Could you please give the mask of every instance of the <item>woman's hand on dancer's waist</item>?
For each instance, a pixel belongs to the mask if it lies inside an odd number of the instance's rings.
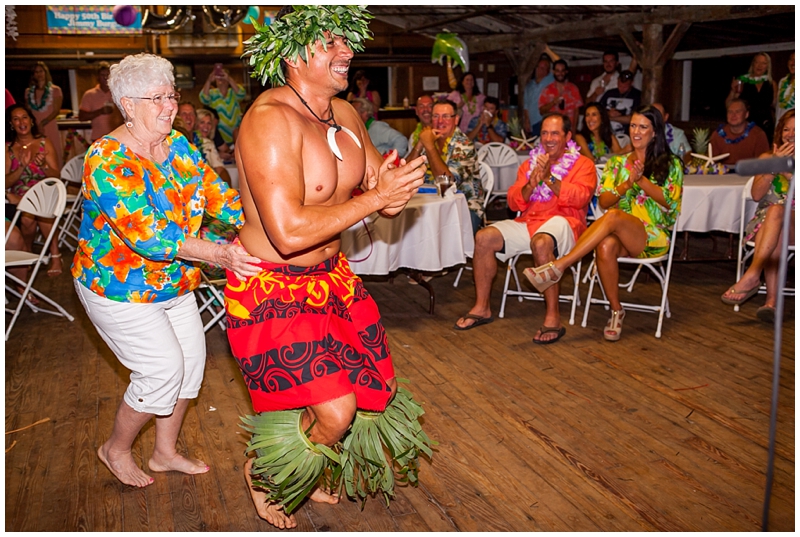
[[[234,243],[232,244],[220,244],[217,256],[217,264],[222,267],[232,271],[240,281],[245,281],[261,272],[260,264],[262,260],[249,254],[241,244]]]

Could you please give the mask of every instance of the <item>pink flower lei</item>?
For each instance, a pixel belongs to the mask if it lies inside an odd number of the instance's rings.
[[[573,140],[569,140],[564,153],[557,163],[552,166],[550,171],[552,179],[561,181],[571,170],[580,155],[580,148]],[[540,182],[534,189],[528,201],[533,201],[548,202],[553,196],[553,192],[544,182]],[[541,144],[537,144],[535,148],[530,152],[530,164],[527,175],[528,181],[536,164],[538,156],[544,154],[545,150]]]

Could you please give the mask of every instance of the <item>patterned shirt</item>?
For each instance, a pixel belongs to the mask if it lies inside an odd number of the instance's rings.
[[[457,126],[442,154],[442,159],[453,176],[457,189],[463,193],[467,201],[470,211],[482,218],[483,212],[483,202],[485,194],[477,169],[477,155],[473,144],[469,139]],[[425,176],[425,184],[435,184],[432,170],[428,166]],[[421,154],[425,154],[424,148]]]
[[[675,224],[680,211],[683,186],[683,167],[678,158],[671,158],[669,173],[664,185],[660,187],[667,204],[666,208],[647,195],[641,187],[634,184],[618,202],[619,209],[639,219],[644,225],[647,235],[646,249],[637,257],[644,258],[656,257],[668,253],[671,229]],[[628,163],[628,155],[619,155],[609,158],[603,173],[600,193],[614,191],[617,186],[628,180],[633,166]]]
[[[239,90],[234,92],[233,87],[229,87],[227,94],[223,97],[220,91],[216,88],[210,88],[208,94],[201,91],[199,96],[201,103],[211,107],[218,112],[219,120],[218,128],[223,140],[227,143],[233,143],[233,131],[241,124],[242,114],[240,103],[246,96],[245,88],[242,86],[238,86]]]
[[[504,140],[509,136],[509,129],[506,123],[495,116],[492,126],[493,130]],[[489,137],[488,128],[484,124],[476,137],[476,141],[480,143],[485,144],[492,142],[492,141]],[[479,117],[473,117],[469,124],[467,132],[470,132],[478,125]]]
[[[560,93],[556,82],[554,81],[545,88],[542,92],[539,99],[539,106],[541,107],[553,101],[556,101],[563,97],[565,102],[565,106],[563,110],[557,105],[550,109],[550,112],[556,112],[569,117],[575,112],[584,104],[581,97],[580,92],[576,85],[569,82],[564,82],[564,92]]]
[[[168,137],[169,158],[159,165],[140,158],[125,145],[108,136],[95,141],[89,149],[85,158],[82,189],[85,200],[78,245],[72,268],[73,277],[96,294],[119,302],[160,302],[191,292],[200,282],[199,269],[176,256],[188,237],[196,237],[205,213],[239,227],[243,226],[244,218],[238,192],[230,188],[203,161],[198,150],[190,145],[185,137],[173,130]]]

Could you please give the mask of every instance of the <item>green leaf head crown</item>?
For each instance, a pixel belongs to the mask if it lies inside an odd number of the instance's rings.
[[[368,26],[368,20],[374,18],[363,6],[292,6],[294,11],[277,18],[268,26],[260,26],[257,22],[253,21],[256,34],[245,42],[245,51],[242,58],[250,58],[249,63],[252,68],[251,77],[259,79],[263,85],[269,80],[273,86],[285,85],[286,81],[280,60],[296,61],[299,56],[304,62],[308,62],[307,51],[314,55],[314,45],[317,40],[321,41],[323,48],[327,52],[326,33],[346,39],[353,52],[360,52],[364,50],[364,41],[372,38]]]

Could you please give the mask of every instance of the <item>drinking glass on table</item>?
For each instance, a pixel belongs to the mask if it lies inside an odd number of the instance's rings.
[[[435,183],[438,191],[441,197],[444,197],[445,193],[450,187],[452,183],[450,178],[447,174],[443,174],[435,177]]]

